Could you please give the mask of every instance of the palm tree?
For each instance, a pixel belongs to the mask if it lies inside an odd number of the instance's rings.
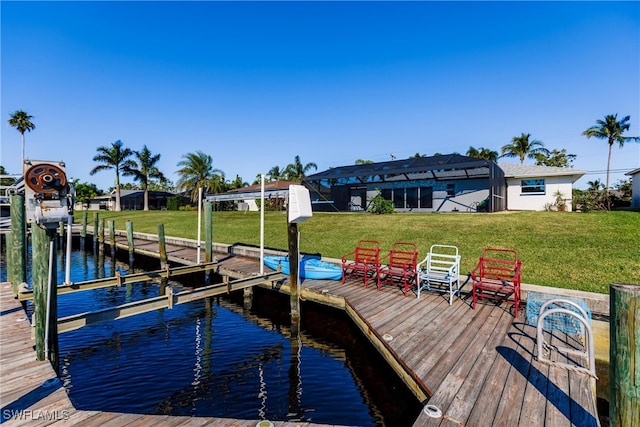
[[[607,115],[604,120],[596,120],[597,124],[582,132],[587,138],[594,137],[608,141],[609,147],[607,166],[606,185],[605,189],[608,193],[609,189],[610,165],[613,143],[618,142],[621,148],[625,142],[634,141],[640,141],[640,137],[629,137],[623,136],[624,132],[629,130],[630,126],[630,116],[626,116],[620,121],[617,120],[617,114],[614,115]]]
[[[90,171],[90,175],[93,175],[98,172],[103,170],[114,169],[116,173],[115,189],[116,193],[116,202],[115,211],[121,211],[120,198],[120,172],[129,167],[135,167],[135,163],[128,158],[134,153],[128,148],[123,148],[123,144],[119,139],[116,142],[112,143],[110,147],[102,146],[97,148],[98,153],[93,159],[94,162],[101,162],[102,164],[95,167]]]
[[[269,181],[276,181],[282,178],[282,171],[281,171],[279,166],[274,166],[267,172],[267,176]]]
[[[149,184],[151,180],[157,180],[161,182],[166,180],[165,176],[160,171],[157,166],[161,156],[160,154],[152,155],[152,154],[145,144],[141,150],[132,152],[138,160],[133,162],[133,165],[129,164],[123,168],[123,175],[128,175],[133,176],[134,180],[140,182],[142,190],[144,191],[144,204],[143,211],[149,211]]]
[[[299,155],[295,155],[294,163],[287,165],[283,173],[289,181],[301,181],[305,177],[307,172],[312,168],[317,170],[317,166],[315,163],[311,162],[304,165],[301,162]]]
[[[529,140],[531,134],[522,133],[520,137],[514,137],[511,144],[507,144],[501,148],[502,157],[519,157],[521,164],[523,163],[525,158],[533,159],[538,153],[548,154],[548,150],[544,146],[542,142],[538,140]]]
[[[471,146],[470,146],[467,152],[466,151],[466,156],[474,158],[482,159],[496,162],[500,154],[496,151],[494,151],[487,148],[481,147],[477,149]]]
[[[183,159],[177,165],[182,167],[177,172],[180,176],[176,185],[179,190],[190,192],[192,201],[197,201],[198,197],[198,189],[202,188],[205,193],[218,193],[222,191],[224,184],[224,172],[218,169],[213,168],[211,156],[200,151],[194,153],[189,153],[182,156]]]
[[[35,129],[35,125],[30,120],[34,117],[28,114],[24,110],[18,110],[10,115],[8,122],[10,126],[15,127],[22,136],[22,165],[24,165],[25,153],[25,140],[24,135],[25,131],[29,131]]]

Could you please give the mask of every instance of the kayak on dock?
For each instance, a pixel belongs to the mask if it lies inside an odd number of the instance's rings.
[[[336,280],[341,280],[342,276],[342,270],[340,266],[324,261],[317,257],[307,255],[301,258],[299,272],[300,278]],[[280,267],[283,274],[290,274],[289,261],[288,256],[264,256],[264,264],[271,269],[276,270]]]

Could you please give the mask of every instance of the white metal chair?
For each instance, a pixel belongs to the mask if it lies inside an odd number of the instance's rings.
[[[425,259],[417,265],[418,272],[417,289],[417,298],[420,298],[420,293],[422,289],[430,290],[449,293],[449,304],[451,305],[455,292],[460,298],[460,285],[459,281],[460,265],[460,257],[457,246],[435,244],[431,246],[430,250]]]

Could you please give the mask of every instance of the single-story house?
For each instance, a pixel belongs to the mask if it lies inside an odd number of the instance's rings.
[[[628,172],[624,174],[631,177],[632,187],[632,195],[631,208],[640,208],[640,168]]]
[[[261,197],[261,183],[249,186],[232,190],[222,194],[210,194],[205,196],[205,201],[216,202],[233,202],[237,210],[243,210],[258,211],[259,207],[258,202]],[[270,182],[265,182],[265,203],[269,205],[273,209],[282,209],[287,205],[289,185],[299,185],[299,182],[281,181],[272,181]]]
[[[540,211],[550,209],[559,209],[557,201],[562,200],[565,210],[570,211],[572,206],[572,196],[573,184],[584,175],[586,171],[572,168],[500,163],[499,167],[504,171],[507,187],[507,210],[514,211],[523,210],[532,211]]]
[[[586,173],[581,169],[512,164],[503,164],[456,154],[420,157],[384,162],[336,167],[305,177],[301,183],[309,189],[313,212],[365,212],[377,194],[392,202],[397,212],[497,212],[507,210],[533,210],[558,209],[557,199],[564,201],[564,209],[571,210],[573,184]],[[233,190],[223,194],[207,195],[206,201],[234,201],[238,210],[259,210],[256,202],[260,197],[260,184]],[[265,183],[265,198],[283,202],[278,206],[285,208],[288,197],[288,186],[297,182],[276,181]]]
[[[114,189],[110,194],[96,197],[83,204],[76,202],[75,210],[114,210],[116,205],[116,194]],[[121,210],[140,210],[144,209],[144,190],[127,190],[121,189],[120,194],[120,200]],[[164,210],[167,206],[167,199],[176,195],[170,192],[158,191],[149,191],[149,210]]]

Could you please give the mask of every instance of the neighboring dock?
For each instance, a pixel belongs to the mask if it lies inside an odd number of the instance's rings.
[[[419,300],[412,295],[405,298],[399,288],[386,287],[379,291],[373,286],[363,288],[362,281],[350,280],[343,285],[340,281],[306,280],[301,283],[300,295],[301,299],[341,308],[349,315],[418,398],[431,404],[434,410],[420,413],[414,426],[482,426],[499,425],[544,426],[599,426],[591,377],[587,374],[539,362],[535,358],[535,328],[525,324],[523,313],[515,320],[505,307],[482,304],[472,311],[468,295],[455,299],[451,307],[443,294],[424,292]],[[60,420],[65,425],[105,423],[116,426],[134,424],[255,426],[259,420],[231,420],[75,411],[48,362],[36,362],[29,324],[19,303],[5,284],[0,293],[1,310],[0,317],[3,420],[7,410],[33,410],[30,425],[47,425]],[[233,279],[255,277],[261,269],[257,259],[249,257],[257,249],[217,244],[214,250],[219,265],[218,273]],[[197,241],[166,239],[169,261],[185,265],[195,265]],[[137,253],[158,258],[158,244],[152,237],[137,234],[134,244]],[[274,285],[259,285],[279,292],[288,293],[287,281]],[[64,420],[34,419],[35,414],[67,416]],[[126,237],[118,236],[116,246],[125,250],[129,247]],[[11,418],[6,424],[24,425],[24,419]],[[277,426],[309,424],[274,422]],[[443,416],[434,417],[438,410]]]

